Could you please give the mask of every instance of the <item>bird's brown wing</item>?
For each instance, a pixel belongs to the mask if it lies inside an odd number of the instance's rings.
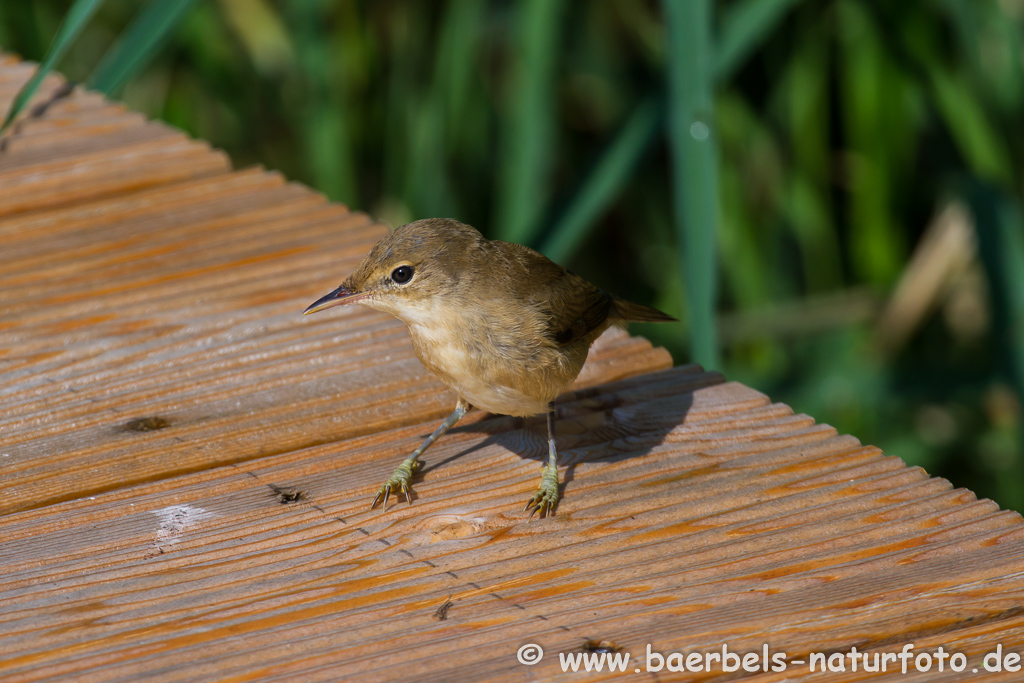
[[[570,272],[561,266],[545,259],[551,266],[548,278],[548,289],[542,306],[548,315],[546,336],[557,345],[563,346],[588,335],[603,325],[611,312],[612,298],[576,274]]]
[[[613,312],[613,298],[589,282],[574,274],[535,251],[522,245],[493,241],[492,247],[500,250],[502,261],[509,268],[518,271],[519,277],[506,278],[512,289],[522,285],[521,291],[512,292],[516,299],[530,301],[543,316],[544,336],[556,345],[563,346],[586,336],[603,325]]]
[[[559,345],[566,345],[589,334],[603,324],[606,320],[612,304],[612,297],[596,289],[595,294],[587,299],[586,307],[575,316],[567,320],[568,316],[564,316],[559,320],[553,320],[549,328],[549,337]]]

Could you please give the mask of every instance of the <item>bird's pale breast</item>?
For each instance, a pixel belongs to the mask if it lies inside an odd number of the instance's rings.
[[[540,335],[528,329],[531,322],[520,315],[514,320],[466,315],[463,311],[432,301],[422,301],[392,312],[408,325],[415,352],[423,364],[469,403],[488,412],[517,416],[535,415],[546,411],[549,402],[571,385],[585,360],[589,344],[560,347],[535,344]]]

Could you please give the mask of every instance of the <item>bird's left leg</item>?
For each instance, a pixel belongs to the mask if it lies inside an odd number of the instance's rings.
[[[541,482],[536,492],[528,503],[524,511],[530,511],[530,518],[539,511],[542,517],[552,515],[559,499],[559,485],[557,465],[557,454],[555,442],[555,412],[554,401],[549,403],[547,415],[548,439],[548,461],[542,471]]]
[[[380,488],[371,505],[371,510],[383,496],[383,506],[385,510],[391,492],[401,492],[411,505],[410,489],[411,479],[420,466],[418,458],[430,446],[456,423],[473,407],[460,397],[455,409],[429,437],[426,441],[398,466],[391,476]]]

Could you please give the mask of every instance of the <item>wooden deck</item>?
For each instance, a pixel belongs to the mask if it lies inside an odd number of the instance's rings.
[[[672,368],[669,356],[641,339],[608,332],[595,347],[576,391],[560,399],[558,433],[566,491],[555,518],[527,522],[521,508],[536,486],[545,449],[543,422],[475,413],[428,452],[413,504],[369,511],[375,488],[451,409],[455,398],[415,360],[403,324],[358,306],[304,318],[300,311],[353,267],[385,228],[271,172],[232,169],[223,154],[79,89],[20,125],[0,158],[0,681],[161,681],[590,680],[628,676],[638,680],[962,680],[990,650],[1024,653],[1024,527],[1021,517],[774,402],[756,391],[691,365]],[[888,673],[809,674],[810,652],[898,653],[909,642],[917,655],[940,646],[967,656],[967,671]],[[656,652],[785,652],[790,663],[785,672],[645,673],[647,644]],[[626,674],[562,673],[557,652],[579,652],[587,640],[611,640],[632,655]],[[0,55],[0,110],[30,75],[30,67]],[[544,647],[544,661],[527,667],[516,653],[530,642]],[[1021,674],[980,672],[979,681],[1020,680]],[[39,100],[61,86],[53,77]]]

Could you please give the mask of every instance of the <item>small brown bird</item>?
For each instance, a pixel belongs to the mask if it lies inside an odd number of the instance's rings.
[[[671,317],[653,308],[617,299],[526,246],[485,239],[475,228],[450,219],[424,219],[399,227],[375,244],[366,258],[341,286],[313,303],[303,313],[310,314],[336,305],[356,303],[392,314],[407,324],[415,353],[420,361],[459,396],[455,410],[395,471],[379,490],[370,507],[382,499],[385,510],[390,493],[400,491],[410,503],[410,482],[419,465],[419,456],[474,406],[492,413],[526,417],[547,412],[548,458],[539,487],[525,507],[532,514],[551,515],[559,499],[553,400],[572,385],[585,362],[591,343],[610,325],[634,321],[673,321]]]

